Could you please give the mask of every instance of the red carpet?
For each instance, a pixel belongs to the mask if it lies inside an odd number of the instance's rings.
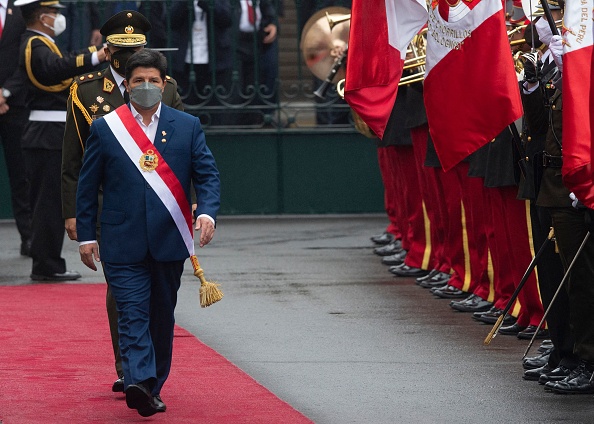
[[[115,376],[104,301],[106,284],[51,284],[9,287],[0,287],[0,420],[1,424],[158,422],[167,423],[284,423],[312,423],[307,418],[260,385],[245,373],[180,327],[176,327],[172,371],[161,395],[168,407],[167,411],[146,419],[126,407],[124,395],[112,393],[110,388]]]

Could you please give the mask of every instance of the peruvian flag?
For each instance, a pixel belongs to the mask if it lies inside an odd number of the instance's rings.
[[[411,40],[427,22],[427,8],[424,0],[353,0],[352,4],[345,88],[345,99],[350,106],[365,122],[378,137],[382,138],[395,101],[407,48]]]
[[[564,47],[563,64],[563,164],[562,172],[564,183],[576,196],[583,203],[588,207],[594,209],[594,177],[591,166],[594,153],[592,143],[594,119],[594,87],[592,82],[594,67],[594,53],[593,49],[594,27],[594,0],[574,0],[565,3],[564,26],[568,29],[563,33],[566,43]]]
[[[447,171],[480,147],[493,139],[508,125],[521,117],[523,113],[518,83],[505,26],[505,20],[501,0],[434,0],[429,11],[428,39],[424,97],[430,133],[443,169]]]

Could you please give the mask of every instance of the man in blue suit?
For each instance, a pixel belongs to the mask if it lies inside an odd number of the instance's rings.
[[[175,306],[185,259],[194,254],[193,229],[200,230],[200,248],[209,243],[214,234],[216,217],[220,202],[220,180],[214,159],[207,146],[199,119],[166,106],[161,101],[167,65],[165,57],[160,52],[144,49],[131,56],[126,65],[126,89],[130,96],[130,103],[95,121],[91,127],[77,191],[77,228],[81,259],[90,269],[97,270],[94,261],[103,261],[105,272],[117,304],[119,315],[120,348],[122,356],[127,405],[145,417],[167,409],[159,396],[171,366]],[[99,218],[101,222],[101,256],[96,241],[97,198],[100,186],[103,190],[103,208]],[[190,184],[195,188],[197,203],[195,227],[192,222],[190,199]]]

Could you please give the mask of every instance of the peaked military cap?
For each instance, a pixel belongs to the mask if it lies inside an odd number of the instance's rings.
[[[35,7],[47,7],[60,9],[67,7],[61,4],[60,4],[58,0],[15,0],[14,6],[20,7],[24,6]]]
[[[560,10],[561,8],[558,0],[547,0],[548,5],[550,10]],[[544,10],[542,5],[541,2],[538,2],[535,8],[534,16],[544,16]]]
[[[114,15],[104,23],[100,30],[101,34],[106,37],[107,43],[117,47],[135,47],[147,45],[146,34],[151,28],[151,24],[141,13],[130,10],[124,10]]]

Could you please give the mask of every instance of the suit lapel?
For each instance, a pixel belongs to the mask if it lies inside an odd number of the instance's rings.
[[[168,107],[162,104],[158,127],[156,132],[155,139],[153,142],[155,146],[160,153],[164,153],[167,148],[171,142],[173,134],[175,129],[173,124],[175,120]]]

